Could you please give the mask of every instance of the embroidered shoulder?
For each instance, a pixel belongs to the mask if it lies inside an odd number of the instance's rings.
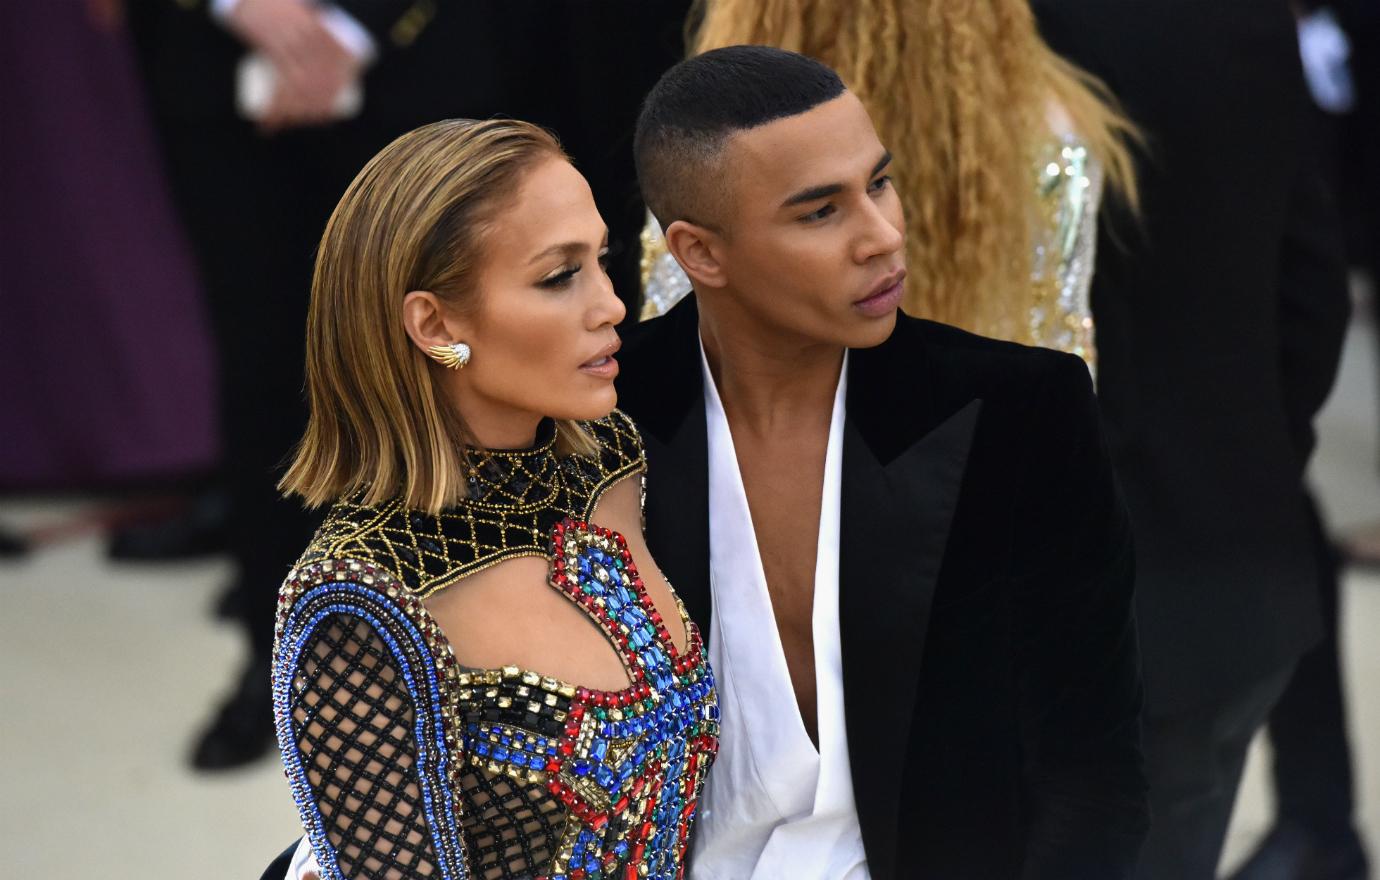
[[[406,507],[399,499],[368,507],[347,499],[335,503],[296,567],[346,558],[375,568],[422,598],[476,571],[515,556],[544,555],[543,547],[554,511],[539,509],[503,515],[461,508],[434,516]]]
[[[294,567],[294,572],[318,564],[347,558],[382,570],[385,575],[397,581],[407,582],[405,573],[421,560],[413,550],[416,541],[404,540],[400,548],[386,538],[390,533],[402,537],[400,528],[406,521],[406,509],[395,500],[376,505],[365,505],[348,498],[337,501],[329,510],[324,520]]]
[[[583,483],[582,491],[577,490],[585,499],[583,518],[588,518],[604,490],[628,476],[645,469],[645,453],[641,434],[632,419],[620,410],[615,409],[606,417],[579,423],[596,443],[597,458],[585,455],[572,455],[565,460],[574,480]]]
[[[632,419],[620,410],[615,409],[605,418],[580,423],[596,442],[600,456],[599,465],[605,476],[617,479],[645,465],[645,454],[641,434]]]

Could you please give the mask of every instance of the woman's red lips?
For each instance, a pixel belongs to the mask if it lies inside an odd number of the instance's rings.
[[[580,365],[580,370],[601,378],[611,379],[617,376],[619,369],[618,361],[613,357],[621,347],[621,341],[617,340],[600,350],[596,356]]]

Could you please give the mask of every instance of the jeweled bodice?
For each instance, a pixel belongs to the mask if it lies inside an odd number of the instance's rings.
[[[623,536],[572,515],[571,504],[588,512],[606,485],[642,466],[632,424],[615,412],[612,425],[593,422],[601,449],[610,430],[630,441],[618,454],[543,471],[536,488],[512,486],[512,474],[530,475],[531,459],[506,475],[479,475],[475,500],[492,508],[451,511],[441,518],[353,505],[339,509],[282,589],[275,667],[275,712],[288,775],[324,878],[374,876],[379,866],[402,867],[401,876],[508,878],[679,877],[702,783],[717,746],[718,714],[714,684],[697,627],[683,615],[688,643],[682,656],[649,598]],[[517,667],[483,670],[463,668],[421,598],[498,560],[535,551],[551,559],[550,585],[578,605],[607,636],[628,672],[628,686],[618,691],[593,690]],[[517,515],[516,531],[501,543],[475,539]],[[500,502],[492,491],[507,493],[516,503]]]

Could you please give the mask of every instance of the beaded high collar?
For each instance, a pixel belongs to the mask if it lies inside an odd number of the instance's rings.
[[[617,411],[604,419],[580,423],[595,442],[594,454],[557,455],[555,423],[543,420],[532,448],[515,450],[467,449],[471,496],[435,515],[408,507],[401,497],[375,505],[365,505],[359,497],[341,499],[332,508],[300,562],[347,559],[380,565],[422,597],[503,560],[519,556],[551,556],[551,528],[562,519],[588,520],[602,490],[641,468],[645,461],[636,427]]]
[[[466,447],[468,498],[461,500],[458,506],[489,510],[524,510],[549,504],[558,488],[559,460],[555,450],[556,430],[553,420],[543,419],[539,425],[534,445],[525,449],[507,450]]]

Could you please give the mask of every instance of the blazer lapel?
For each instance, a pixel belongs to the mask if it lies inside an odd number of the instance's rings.
[[[932,601],[982,401],[974,399],[908,444],[899,443],[897,425],[924,426],[924,394],[909,393],[904,401],[878,401],[876,389],[924,379],[915,375],[881,376],[850,368],[849,412],[844,435],[840,549],[840,618],[846,722],[855,801],[868,860],[874,876],[896,876],[897,819],[901,797],[901,763],[908,751],[908,738]],[[864,366],[867,360],[865,352],[854,352],[854,365]],[[868,389],[854,396],[852,388]]]
[[[648,457],[646,518],[649,545],[655,558],[693,620],[700,626],[703,637],[708,638],[711,609],[706,421],[701,405],[689,413],[675,432],[664,441],[650,433],[644,436]]]
[[[647,457],[646,532],[652,554],[707,640],[710,620],[710,583],[707,436],[698,337],[698,316],[694,296],[689,296],[663,317],[632,329],[622,359],[626,365],[623,379],[619,381],[620,405],[641,428]]]

